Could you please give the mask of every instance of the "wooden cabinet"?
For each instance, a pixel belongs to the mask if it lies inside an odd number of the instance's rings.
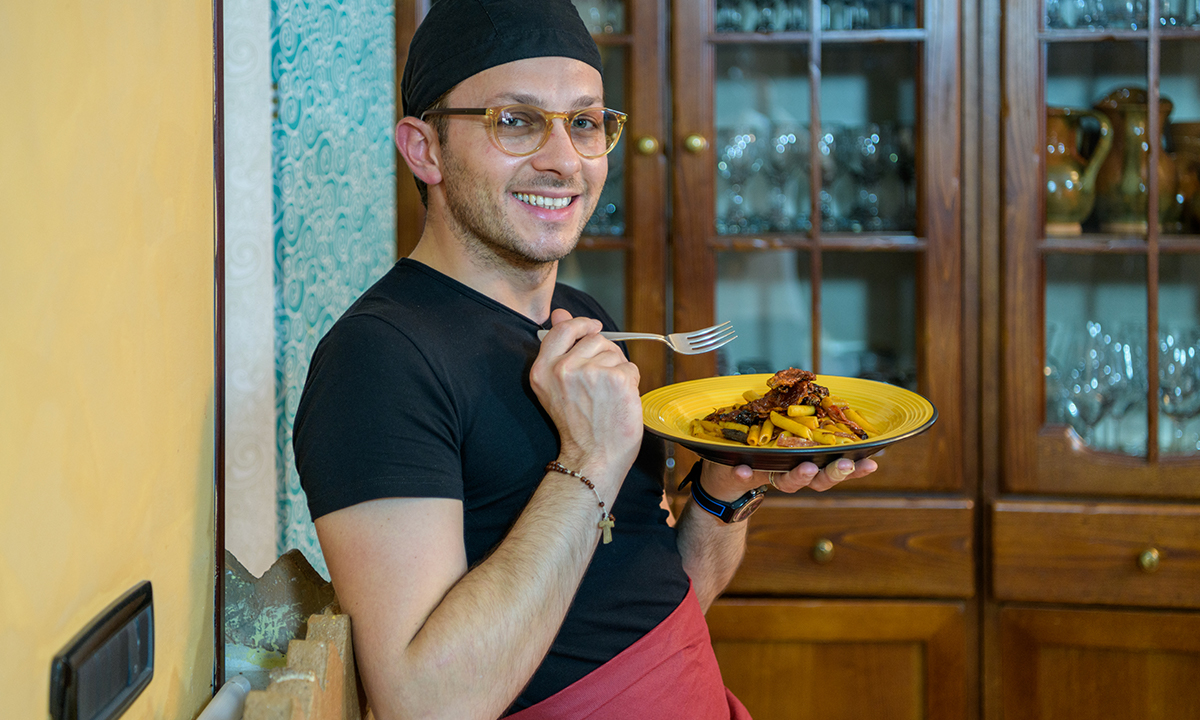
[[[1200,717],[1194,680],[1200,665],[1200,613],[1200,456],[1192,358],[1200,352],[1188,331],[1200,316],[1200,228],[1174,208],[1189,192],[1184,139],[1200,116],[1200,87],[1196,86],[1200,33],[1189,8],[1175,3],[1069,3],[1052,0],[989,2],[985,20],[1001,39],[980,90],[998,98],[1003,117],[982,125],[984,136],[996,139],[982,164],[996,163],[995,227],[984,240],[982,277],[997,277],[995,315],[1000,331],[983,348],[984,377],[997,377],[997,389],[984,388],[985,436],[996,438],[984,465],[983,502],[988,509],[987,564],[988,601],[984,613],[985,717],[993,720]],[[1064,178],[1081,184],[1071,192],[1094,195],[1094,206],[1062,223]],[[1094,187],[1083,173],[1099,154]],[[1072,161],[1080,173],[1063,175]]]

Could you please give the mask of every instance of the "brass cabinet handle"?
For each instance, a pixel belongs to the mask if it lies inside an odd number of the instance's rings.
[[[832,561],[834,553],[834,545],[832,541],[826,538],[821,538],[814,543],[811,554],[814,561],[819,564],[826,564]]]
[[[1146,573],[1151,573],[1157,570],[1159,566],[1161,555],[1159,551],[1152,547],[1139,554],[1137,561],[1139,568]]]
[[[652,136],[646,135],[638,138],[636,142],[636,148],[637,152],[643,155],[652,155],[657,153],[659,149],[659,143],[657,139]]]
[[[686,148],[689,152],[696,153],[700,153],[707,149],[708,145],[708,140],[701,135],[697,134],[688,135],[684,142]]]

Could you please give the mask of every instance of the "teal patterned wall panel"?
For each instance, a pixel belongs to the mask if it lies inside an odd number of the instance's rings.
[[[391,137],[394,120],[394,13],[392,0],[271,0],[272,79],[277,93],[272,132],[276,314],[276,403],[279,552],[298,547],[324,576],[328,576],[298,479],[291,444],[293,421],[310,360],[317,342],[354,299],[389,268],[395,259],[395,156]]]

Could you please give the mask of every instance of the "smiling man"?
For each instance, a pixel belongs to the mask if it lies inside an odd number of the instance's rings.
[[[340,604],[352,618],[356,658],[375,717],[569,719],[686,717],[692,720],[747,719],[746,709],[723,686],[702,614],[730,580],[744,551],[746,513],[724,512],[768,482],[764,473],[703,463],[689,477],[706,508],[691,503],[673,527],[662,507],[663,446],[642,432],[638,371],[619,347],[597,334],[615,323],[591,297],[556,282],[557,262],[573,250],[605,182],[608,154],[619,140],[625,117],[604,107],[600,55],[570,0],[437,0],[413,38],[402,85],[405,116],[396,127],[396,144],[427,201],[426,223],[418,245],[344,314],[317,347],[297,414],[294,436],[297,465]],[[807,463],[773,481],[782,491],[822,490],[875,469],[873,461],[842,461],[823,470]]]

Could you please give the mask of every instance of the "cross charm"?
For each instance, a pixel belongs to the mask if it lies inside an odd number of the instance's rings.
[[[611,514],[607,514],[599,522],[597,527],[603,531],[602,544],[609,544],[612,540],[611,530],[615,525],[615,520]]]

